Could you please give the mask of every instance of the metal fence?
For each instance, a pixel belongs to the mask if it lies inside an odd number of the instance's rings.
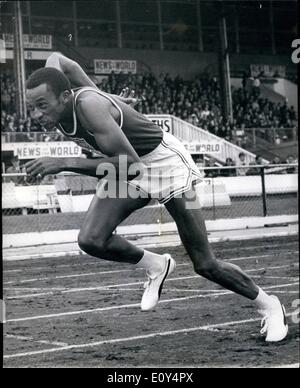
[[[261,139],[273,145],[280,145],[289,142],[298,141],[298,127],[288,128],[271,128],[246,128],[237,132],[236,138],[240,138],[241,144],[245,145],[252,148],[256,147],[258,141]]]
[[[235,136],[242,138],[246,136],[249,142],[253,146],[255,146],[257,142],[257,138],[265,140],[272,144],[281,144],[287,142],[298,140],[298,127],[295,126],[290,128],[276,128],[272,127],[268,128],[261,127],[253,128],[237,129]],[[220,141],[221,139],[214,135],[180,119],[169,115],[163,115],[159,116],[155,115],[148,115],[149,118],[155,120],[156,117],[169,119],[172,123],[173,127],[172,133],[179,138],[183,140],[195,141],[199,140],[199,133],[201,133],[201,140],[210,140],[214,139]],[[35,142],[52,141],[60,141],[67,140],[64,135],[57,130],[56,132],[1,132],[2,142],[5,143],[26,142],[30,141]],[[230,143],[225,142],[225,145],[235,150],[237,146]],[[239,147],[238,152],[242,151]],[[249,153],[249,157],[253,154]]]
[[[246,217],[257,217],[277,215],[298,215],[298,164],[280,164],[280,165],[229,167],[204,167],[205,178],[203,183],[196,186],[203,214],[206,220],[224,219]],[[2,174],[2,225],[4,234],[79,229],[83,221],[90,203],[95,193],[98,179],[74,174],[59,174],[55,176],[47,176],[41,182],[34,180],[23,174]],[[163,205],[159,205],[158,201],[152,200],[148,206],[135,212],[123,222],[123,225],[156,224],[162,224],[173,220]]]
[[[46,132],[1,132],[1,139],[2,143],[11,143],[32,142],[34,143],[39,142],[43,142],[47,141],[51,142],[56,141],[62,141],[67,140],[63,134],[57,131],[58,132],[48,132],[44,131]]]
[[[214,168],[205,168],[206,173],[206,177],[210,175],[210,183],[212,187],[212,195],[215,205],[210,209],[203,208],[204,215],[209,219],[231,218],[250,217],[298,214],[298,164],[278,164],[276,165],[257,165]],[[221,197],[220,192],[224,194],[224,187],[230,200],[229,206],[218,206],[218,196]]]

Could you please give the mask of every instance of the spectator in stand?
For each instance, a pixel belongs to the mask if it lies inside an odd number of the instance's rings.
[[[217,169],[204,169],[205,177],[208,178],[214,178],[218,176],[219,174],[219,170]],[[212,156],[207,162],[206,160],[206,167],[215,167],[215,160]]]
[[[244,152],[240,152],[238,158],[239,156],[238,162],[237,160],[236,165],[241,167],[244,166],[248,166],[248,163],[246,161],[246,156]],[[239,176],[245,176],[248,170],[248,169],[244,167],[245,168],[237,168],[236,170],[236,174]]]
[[[143,74],[111,74],[98,85],[101,90],[117,94],[126,86],[135,90],[137,96],[146,95],[145,100],[137,106],[137,110],[145,114],[167,114],[174,115],[187,121],[218,136],[223,137],[235,143],[240,142],[242,147],[244,139],[237,139],[234,133],[240,129],[258,127],[266,127],[281,128],[295,125],[297,119],[294,107],[289,107],[286,102],[276,104],[260,96],[259,89],[259,79],[251,81],[257,85],[250,88],[246,86],[247,73],[244,74],[244,81],[241,87],[232,89],[233,113],[234,123],[228,124],[222,115],[219,79],[204,72],[199,74],[189,81],[177,76],[172,78],[168,73],[161,73],[157,79],[148,71]],[[2,113],[1,117],[2,131],[7,132],[25,132],[28,138],[33,137],[28,132],[43,132],[41,126],[35,121],[19,123],[15,113],[16,90],[12,76],[8,71],[4,71],[0,74],[2,106]]]
[[[249,163],[249,166],[262,166],[266,164],[264,162],[262,156],[258,155],[257,155],[255,159],[255,161]],[[247,170],[246,175],[260,175],[261,173],[261,168],[259,167],[251,167]]]
[[[205,165],[204,161],[201,156],[194,156],[192,155],[194,161],[197,167],[202,170]]]
[[[19,161],[18,156],[13,156],[11,160],[12,165],[7,169],[7,173],[9,174],[22,173],[22,170],[20,164],[20,159]]]
[[[247,84],[248,75],[246,71],[243,71],[242,82],[242,88],[245,89]]]
[[[17,156],[14,156],[11,160],[12,165],[9,167],[7,169],[6,173],[9,174],[15,174],[26,173],[25,169],[20,165],[20,161]],[[5,182],[12,182],[16,184],[17,185],[27,185],[27,177],[25,176],[10,176],[6,177]]]
[[[289,112],[289,118],[292,122],[296,122],[297,118],[296,113],[294,109],[294,106],[291,106],[289,109],[288,114]]]
[[[206,120],[210,115],[211,113],[209,109],[208,103],[205,103],[205,104],[201,113],[200,114],[200,118],[204,120],[205,122]]]
[[[263,158],[261,155],[256,155],[255,160],[256,165],[262,166],[260,165],[265,165],[265,161],[264,163]]]
[[[246,173],[247,176],[259,175],[260,173],[259,168],[253,166],[256,166],[256,163],[257,162],[253,161],[249,163],[249,168]]]
[[[260,93],[260,83],[261,85],[259,77],[255,77],[253,81],[253,90],[256,95],[259,95]]]
[[[286,172],[286,170],[284,168],[280,167],[271,167],[271,168],[267,170],[268,174],[270,173],[279,174],[285,174]],[[283,164],[282,160],[277,156],[275,156],[273,160],[272,160],[270,164],[272,165],[276,165]]]
[[[293,164],[298,161],[295,161],[295,157],[293,155],[289,155],[286,160],[286,163],[289,164]],[[292,174],[296,173],[296,167],[290,167],[286,169],[286,173],[288,174]]]
[[[199,120],[196,114],[192,114],[187,120],[187,121],[195,126],[198,126],[199,124]]]
[[[271,163],[272,164],[282,164],[282,162],[280,158],[281,157],[275,156]]]
[[[234,168],[230,169],[220,169],[220,175],[225,177],[232,176],[236,176],[236,169]],[[232,158],[227,158],[224,166],[228,167],[231,166],[235,166],[235,164]]]
[[[4,111],[8,112],[10,110],[9,107],[11,102],[11,98],[9,94],[8,95],[8,91],[7,89],[5,90],[4,88],[4,91],[1,97],[1,103],[2,101]]]

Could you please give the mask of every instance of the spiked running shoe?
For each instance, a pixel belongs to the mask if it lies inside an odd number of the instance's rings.
[[[265,342],[278,342],[284,339],[288,332],[288,327],[286,317],[285,309],[276,296],[272,295],[272,297],[276,303],[275,303],[273,307],[268,310],[260,311],[264,316],[261,322],[262,329],[261,330],[261,334],[266,334]]]
[[[152,275],[147,274],[148,280],[144,286],[145,289],[141,303],[141,307],[142,311],[148,311],[154,308],[158,304],[162,291],[164,283],[167,277],[175,270],[176,266],[176,262],[169,254],[165,254],[165,269],[161,273]]]

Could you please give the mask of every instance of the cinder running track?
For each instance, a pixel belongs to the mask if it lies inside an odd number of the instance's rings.
[[[215,243],[214,247],[217,257],[223,260],[230,260],[241,267],[256,280],[258,284],[281,298],[289,315],[288,320],[290,327],[289,336],[278,344],[266,344],[260,334],[260,318],[250,302],[196,275],[189,259],[182,247],[159,248],[157,252],[171,252],[179,265],[165,285],[161,302],[153,312],[140,312],[139,304],[143,291],[144,274],[142,270],[134,270],[131,266],[107,262],[87,256],[69,256],[44,259],[25,260],[4,262],[3,285],[8,319],[4,327],[4,367],[183,367],[248,367],[299,366],[299,335],[296,310],[299,297],[298,239],[294,236],[280,238],[270,238],[242,241]]]

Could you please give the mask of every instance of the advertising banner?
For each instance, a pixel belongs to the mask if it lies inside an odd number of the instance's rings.
[[[52,35],[47,35],[37,34],[31,35],[27,34],[23,34],[23,39],[24,49],[47,49],[51,50],[52,48]],[[14,47],[14,38],[13,34],[1,34],[1,39],[3,39],[4,40],[6,49],[10,49]]]
[[[164,115],[147,115],[147,117],[157,125],[163,129],[164,131],[172,133],[172,121],[171,117],[167,117]]]
[[[286,67],[282,65],[278,65],[260,64],[251,64],[250,66],[251,76],[254,77],[260,76],[263,77],[275,77],[284,78],[286,75]]]
[[[136,74],[137,70],[137,61],[133,60],[121,60],[99,59],[94,59],[94,73],[97,74],[109,74],[113,73],[118,74],[120,73],[125,74]]]
[[[184,143],[186,149],[192,154],[219,154],[222,150],[222,142],[212,141],[209,142],[205,141],[207,142],[197,143]]]
[[[2,151],[13,151],[14,155],[21,159],[32,159],[42,157],[80,157],[82,153],[82,149],[74,142],[65,141],[63,142],[40,142],[34,143],[30,142],[18,143],[6,143],[2,144]]]

